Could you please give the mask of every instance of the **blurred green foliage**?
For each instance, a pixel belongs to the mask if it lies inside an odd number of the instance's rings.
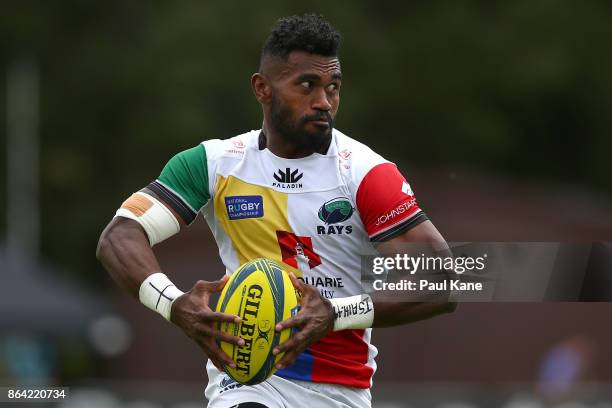
[[[0,15],[0,67],[22,55],[34,56],[40,65],[42,83],[41,150],[43,253],[85,280],[100,280],[93,254],[98,235],[123,199],[156,177],[163,165],[175,153],[209,138],[226,138],[261,125],[260,110],[249,88],[250,75],[256,70],[260,47],[274,20],[284,15],[306,12],[323,13],[345,35],[341,54],[344,76],[338,128],[365,142],[394,161],[457,164],[524,177],[577,183],[609,192],[612,116],[607,112],[612,98],[611,61],[612,5],[602,0],[509,0],[503,1],[419,0],[403,2],[331,1],[302,1],[298,7],[288,2],[211,2],[75,1],[4,1]],[[1,179],[0,209],[5,213],[5,176]],[[4,123],[5,101],[3,97],[1,117]],[[0,153],[5,156],[5,143],[0,143]]]

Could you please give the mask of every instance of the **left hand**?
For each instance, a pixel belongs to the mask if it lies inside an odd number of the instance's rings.
[[[277,324],[275,330],[279,332],[287,328],[297,327],[301,330],[294,334],[286,341],[274,348],[273,354],[285,353],[275,367],[281,369],[294,363],[298,356],[311,344],[324,337],[333,329],[335,316],[331,303],[321,295],[318,289],[297,279],[293,273],[289,273],[290,278],[295,288],[302,294],[301,303],[301,308],[298,313],[294,316]]]

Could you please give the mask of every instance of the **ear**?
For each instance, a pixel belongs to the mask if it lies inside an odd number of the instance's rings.
[[[254,73],[251,78],[251,86],[254,94],[257,100],[262,104],[269,104],[272,96],[272,89],[271,85],[269,81],[265,76],[260,73]]]

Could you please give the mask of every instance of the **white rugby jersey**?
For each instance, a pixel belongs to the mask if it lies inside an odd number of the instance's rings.
[[[305,158],[289,159],[278,157],[265,147],[265,138],[259,129],[225,140],[208,140],[171,158],[158,179],[148,187],[190,224],[200,210],[212,231],[228,275],[249,259],[264,257],[281,262],[305,282],[318,288],[325,298],[346,297],[362,293],[361,280],[361,256],[375,253],[372,242],[387,240],[427,219],[418,206],[408,183],[395,166],[367,147],[334,129],[330,146],[326,154],[315,153]],[[376,366],[374,359],[378,351],[370,343],[371,329],[333,332],[309,347],[293,365],[277,372],[280,377],[323,383],[331,383],[369,389]]]

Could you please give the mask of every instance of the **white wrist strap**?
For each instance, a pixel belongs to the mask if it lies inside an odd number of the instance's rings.
[[[335,318],[333,331],[349,329],[362,329],[372,327],[374,319],[374,306],[370,295],[365,294],[350,297],[331,299],[330,301],[334,310]]]
[[[140,302],[152,310],[157,312],[163,316],[166,320],[170,321],[171,310],[172,304],[177,297],[181,296],[184,292],[180,291],[169,279],[165,274],[158,272],[147,277],[142,283],[139,290],[139,296]]]

